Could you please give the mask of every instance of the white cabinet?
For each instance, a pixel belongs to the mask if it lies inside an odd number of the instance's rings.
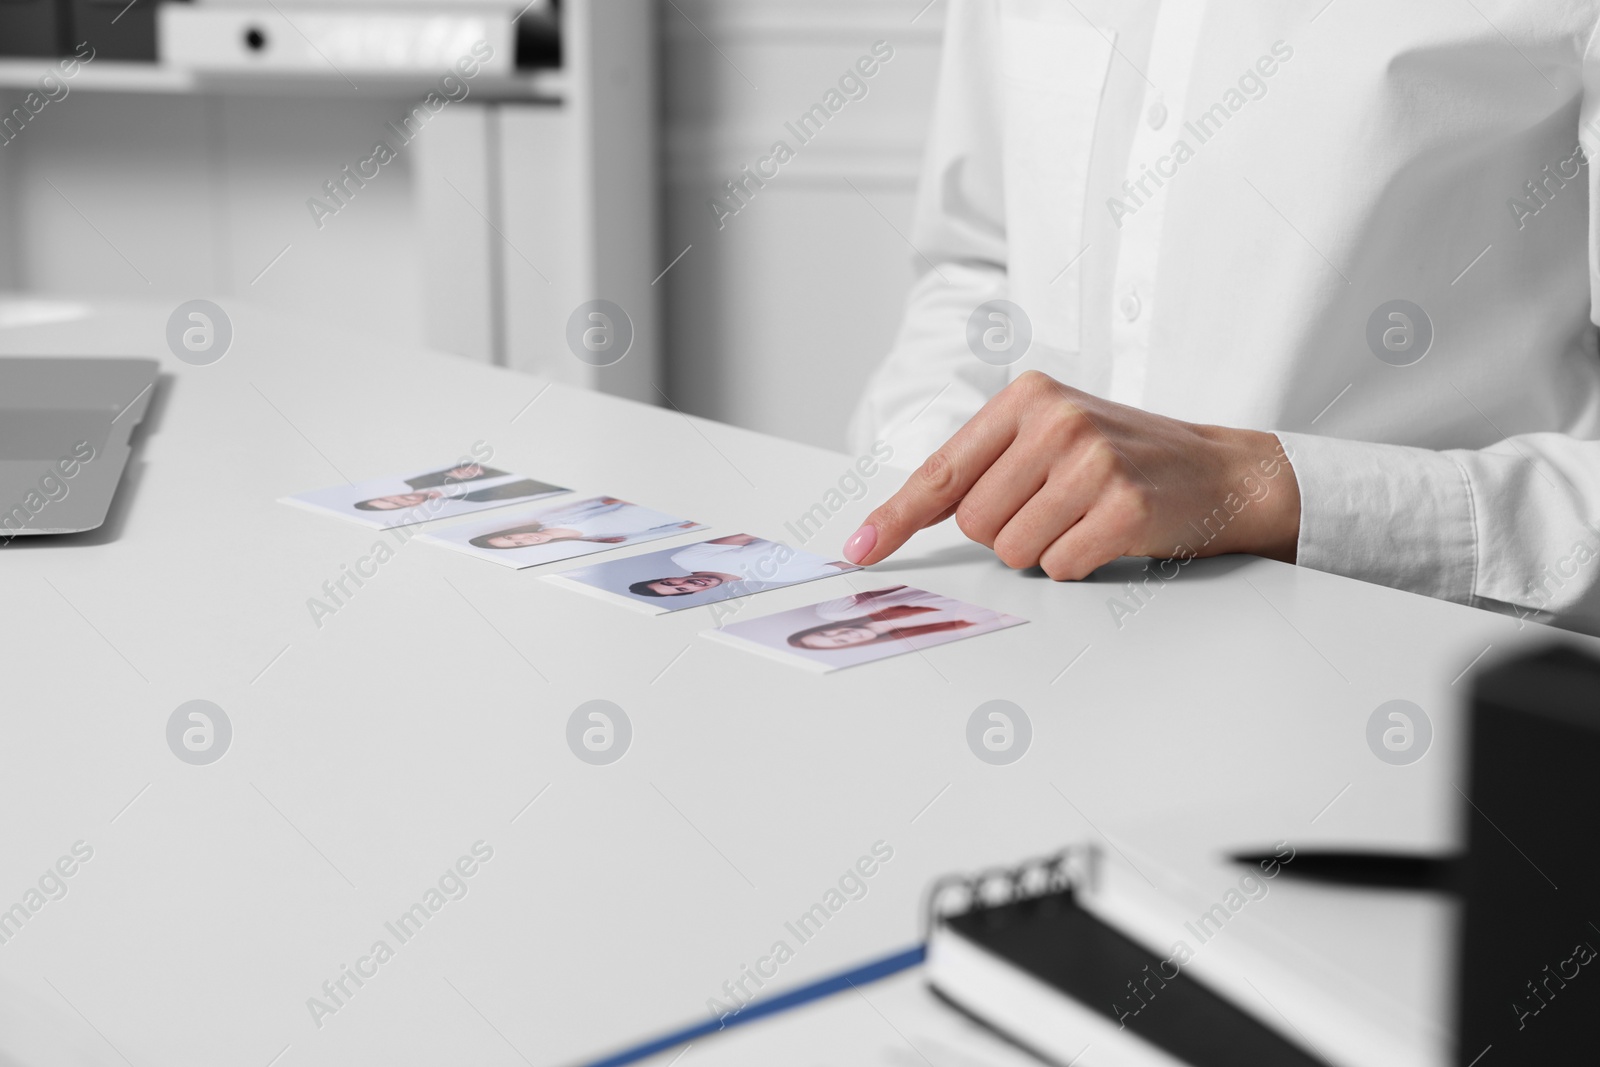
[[[327,23],[327,5],[306,0],[200,2],[163,10],[163,60],[158,65],[92,60],[65,81],[67,94],[48,103],[0,148],[0,288],[71,296],[242,299],[357,324],[396,344],[426,345],[642,400],[657,400],[658,292],[650,283],[663,266],[656,224],[655,5],[644,0],[568,0],[562,6],[560,68],[525,72],[511,70],[511,21],[523,5],[396,1],[340,6],[342,24]],[[631,344],[621,362],[568,346],[568,320],[581,305],[600,298],[624,310]],[[476,18],[494,59],[440,89],[453,66],[441,59]],[[6,113],[23,104],[49,63],[0,59],[0,102]],[[400,51],[402,70],[381,70],[382,42],[436,14],[428,47]],[[445,97],[442,106],[412,114],[430,89]],[[130,352],[161,345],[153,338],[130,338]],[[257,50],[246,40],[253,29],[268,43]],[[381,141],[392,158],[375,159]]]

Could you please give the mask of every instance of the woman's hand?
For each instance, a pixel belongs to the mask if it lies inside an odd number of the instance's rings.
[[[863,565],[879,562],[897,550],[917,531],[954,515],[961,530],[1013,568],[1042,567],[1053,580],[1075,580],[1124,555],[1185,559],[1240,551],[1293,562],[1299,531],[1300,494],[1293,470],[1276,437],[1269,433],[1186,423],[1094,397],[1031,370],[1005,388],[915,472],[895,495],[874,511],[844,546],[845,557]]]

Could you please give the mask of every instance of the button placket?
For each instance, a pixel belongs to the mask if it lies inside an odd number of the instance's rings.
[[[1140,111],[1131,116],[1135,124],[1125,182],[1116,194],[1129,208],[1119,219],[1119,238],[1112,292],[1116,301],[1110,329],[1111,350],[1110,399],[1137,406],[1145,403],[1155,282],[1165,207],[1169,191],[1163,187],[1173,178],[1151,169],[1182,132],[1169,129],[1175,112],[1182,113],[1200,25],[1204,18],[1205,0],[1161,5],[1153,35],[1146,81],[1150,83]]]

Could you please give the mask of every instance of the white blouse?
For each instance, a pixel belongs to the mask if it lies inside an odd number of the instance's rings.
[[[1591,214],[1598,182],[1588,158],[1600,145],[1596,23],[1596,0],[1532,0],[1512,5],[1415,5],[1376,0],[1232,0],[1221,2],[950,0],[938,102],[911,239],[919,272],[894,349],[873,377],[852,426],[856,450],[882,438],[913,463],[934,450],[1012,378],[1031,367],[1099,396],[1184,420],[1277,431],[1292,460],[1302,499],[1299,564],[1419,592],[1600,631],[1600,367],[1593,328],[1600,280]],[[995,299],[1022,309],[1005,333],[980,306]]]

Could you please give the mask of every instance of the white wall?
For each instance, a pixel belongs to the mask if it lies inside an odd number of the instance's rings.
[[[913,22],[924,0],[678,0],[661,8],[664,99],[664,262],[692,243],[693,248],[665,278],[667,393],[685,410],[823,446],[843,449],[847,418],[865,377],[886,352],[912,272],[913,253],[905,242],[936,71],[942,5],[936,3]],[[803,145],[783,127],[812,105],[879,39],[894,47],[894,57],[870,79],[865,98],[847,103],[809,144]],[[720,231],[706,202],[744,166],[766,155],[774,139],[786,139],[797,155]]]

